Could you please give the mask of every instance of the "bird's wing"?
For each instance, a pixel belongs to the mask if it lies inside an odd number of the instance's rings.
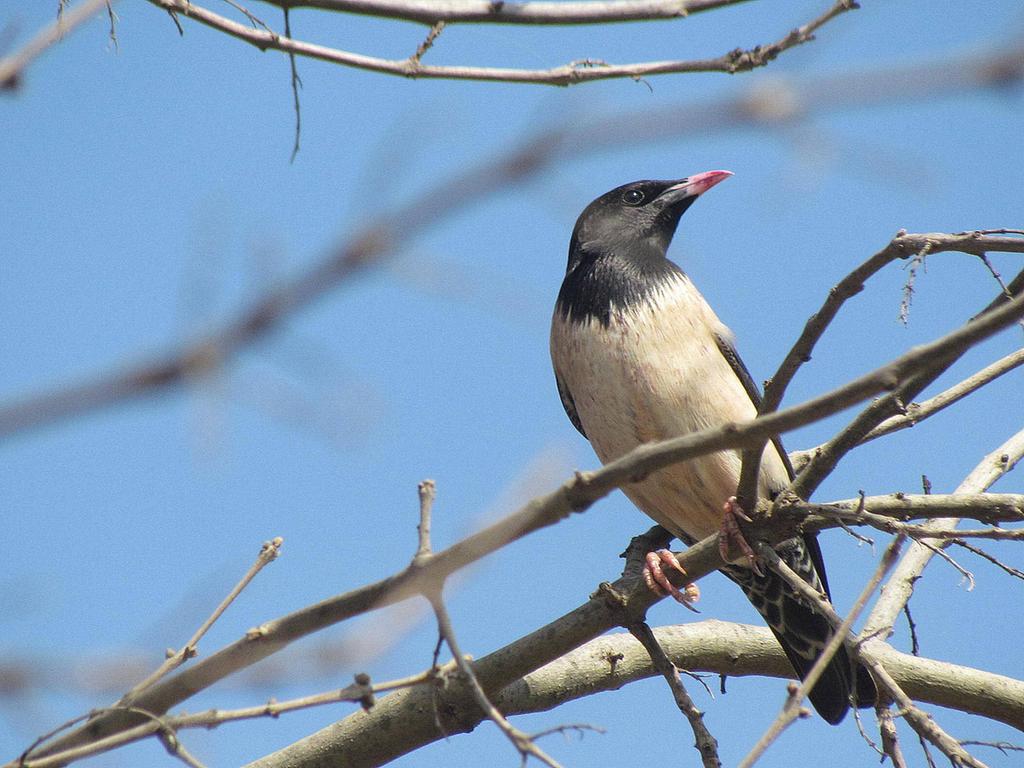
[[[555,367],[555,375],[558,392],[564,409],[569,419],[575,428],[587,439],[587,436],[580,419],[571,393],[560,375]]]
[[[716,342],[721,353],[727,361],[755,406],[759,409],[762,401],[761,393],[744,363],[730,340],[721,334],[715,334]],[[820,579],[822,587],[826,595],[831,600],[822,553],[815,534],[804,534],[803,539],[807,553]],[[776,435],[772,440],[791,480],[796,476],[787,453],[784,449],[780,438]]]
[[[761,392],[731,341],[721,333],[715,333],[715,340],[722,355],[727,361],[756,408],[760,409],[762,398]],[[772,440],[785,467],[790,480],[796,476],[789,458],[781,443],[781,439],[777,435]]]

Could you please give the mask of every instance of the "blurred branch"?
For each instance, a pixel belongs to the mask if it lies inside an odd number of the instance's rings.
[[[1024,46],[1019,45],[968,57],[952,57],[928,64],[849,73],[834,77],[762,83],[736,96],[704,102],[692,102],[674,107],[575,120],[572,125],[539,131],[512,148],[428,189],[405,205],[398,206],[354,232],[306,271],[287,279],[241,310],[239,314],[205,336],[170,354],[151,355],[140,363],[111,370],[77,384],[69,384],[0,405],[0,437],[111,406],[176,386],[203,375],[276,330],[284,321],[364,270],[380,263],[426,229],[508,187],[536,176],[559,161],[638,142],[648,142],[714,131],[734,131],[752,127],[768,128],[845,108],[868,107],[894,101],[903,103],[1019,82],[1024,72]]]
[[[858,7],[854,0],[838,0],[820,15],[774,42],[745,49],[737,48],[720,56],[708,59],[653,61],[617,65],[590,59],[579,60],[549,69],[529,69],[474,66],[423,64],[415,54],[405,59],[384,59],[307,42],[239,23],[201,7],[191,0],[148,0],[171,14],[181,14],[214,29],[253,45],[261,50],[277,50],[344,66],[415,79],[450,79],[523,83],[563,86],[614,78],[640,78],[662,74],[708,72],[739,73],[764,66],[786,50],[810,41],[818,29],[840,14]]]
[[[111,36],[114,41],[113,12],[109,5],[114,0],[84,0],[81,4],[65,11],[62,4],[56,19],[38,32],[35,36],[19,50],[0,60],[0,91],[18,89],[23,70],[49,48],[62,40],[64,36],[96,14],[106,6],[111,14]]]

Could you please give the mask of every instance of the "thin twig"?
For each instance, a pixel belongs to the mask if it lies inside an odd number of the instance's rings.
[[[921,250],[913,255],[907,267],[907,278],[903,287],[903,292],[898,315],[900,322],[905,326],[909,323],[910,309],[912,302],[918,268],[924,265],[927,256],[931,251],[930,243],[925,243]]]
[[[961,583],[967,582],[967,591],[973,591],[975,584],[975,580],[973,574],[968,570],[959,564],[954,558],[944,551],[943,546],[932,543],[933,539],[941,541],[941,537],[935,537],[925,538],[926,533],[917,538],[915,541],[925,547],[944,560],[960,573],[962,578]]]
[[[901,563],[897,567],[883,590],[882,596],[877,602],[867,620],[863,631],[864,635],[886,636],[890,633],[898,616],[913,593],[914,585],[931,559],[933,551],[918,541],[909,547]],[[956,489],[956,493],[979,493],[984,491],[1013,467],[1024,455],[1024,428],[1008,439],[995,450],[983,458]],[[937,528],[956,526],[956,520],[935,520],[925,525]]]
[[[234,0],[223,0],[247,17],[250,23],[254,27],[260,27],[269,32],[273,31],[266,23],[256,16],[244,6]]]
[[[627,629],[644,647],[650,657],[653,664],[667,682],[676,704],[682,714],[687,718],[695,738],[695,748],[700,752],[703,768],[721,768],[722,763],[718,755],[718,743],[705,724],[703,714],[698,708],[686,690],[679,675],[679,671],[671,661],[645,621],[638,621],[630,624]]]
[[[72,30],[82,24],[101,10],[109,7],[108,0],[83,0],[83,2],[66,11],[61,12],[55,20],[41,30],[19,50],[0,60],[0,90],[12,90],[18,87],[22,73],[27,66],[50,47],[59,42]]]
[[[935,720],[922,711],[887,672],[881,663],[869,654],[861,653],[855,647],[855,653],[867,667],[876,683],[890,696],[898,707],[901,715],[915,731],[947,756],[954,765],[964,765],[973,768],[987,768],[987,766],[964,749],[959,742],[938,725]]]
[[[764,395],[758,412],[762,414],[774,411],[780,406],[787,388],[802,365],[810,360],[815,346],[847,300],[861,292],[867,280],[894,260],[907,258],[926,250],[930,253],[961,249],[957,247],[950,248],[951,241],[945,237],[918,236],[908,241],[902,229],[888,246],[867,259],[832,288],[819,310],[809,318],[800,336],[785,357],[774,375],[765,382]],[[808,460],[800,468],[800,480],[793,489],[798,496],[807,498],[816,478],[821,476],[839,448],[834,440],[807,453]],[[753,509],[764,444],[757,444],[744,451],[737,495],[741,503]],[[986,252],[977,245],[991,236],[979,231],[957,233],[954,237],[965,253],[976,255]],[[997,235],[1001,246],[1017,251],[1024,251],[1024,241],[1012,236]],[[875,409],[882,412],[888,405],[881,402]],[[846,442],[853,443],[853,433],[845,437]],[[864,435],[857,435],[857,440],[866,441]],[[925,378],[917,388],[927,383]]]
[[[433,45],[445,27],[445,21],[438,21],[432,26],[424,40],[420,43],[415,52],[410,56],[409,61],[414,64],[419,64],[423,56]]]
[[[951,543],[959,546],[987,560],[1001,569],[1013,577],[1024,580],[1024,571],[1015,568],[1004,563],[989,553],[964,541],[957,539],[953,539]]]
[[[262,718],[276,718],[286,713],[343,702],[360,702],[366,710],[375,694],[432,683],[435,676],[432,669],[418,674],[370,686],[369,678],[362,674],[356,675],[356,682],[343,688],[284,701],[270,700],[263,704],[235,709],[213,709],[194,713],[162,717],[136,707],[112,707],[83,716],[83,718],[112,711],[131,712],[145,716],[143,722],[134,727],[74,748],[38,758],[31,757],[32,752],[57,732],[52,732],[43,737],[22,755],[18,763],[21,768],[55,768],[70,762],[105,753],[160,733],[176,733],[181,730],[197,728],[210,729],[227,723]]]
[[[431,536],[431,526],[432,508],[436,493],[436,485],[433,480],[427,479],[418,484],[418,492],[420,504],[420,521],[417,527],[418,535],[418,547],[413,562],[417,564],[432,553]]]
[[[911,654],[915,656],[920,656],[920,646],[917,631],[917,627],[910,610],[908,601],[903,607],[902,612],[906,618],[911,642]]]
[[[888,417],[904,410],[904,404],[910,401],[968,351],[967,346],[943,355],[936,355],[915,369],[893,386],[888,394],[877,399],[865,408],[841,430],[817,450],[790,485],[788,491],[802,498],[808,498],[848,453],[862,443],[863,438]],[[969,328],[991,312],[1002,311],[1024,298],[1024,280],[1014,287],[1019,292],[1012,301],[1001,294],[987,308],[967,322],[963,328]],[[975,233],[961,233],[954,238],[963,244],[962,252],[976,254],[985,250],[979,246],[984,237]],[[945,238],[927,236],[918,241],[919,247],[906,251],[915,254],[927,246],[929,254],[947,250]],[[1024,251],[1024,238],[1005,238],[1012,249]],[[1019,276],[1024,277],[1024,269]]]
[[[834,628],[834,633],[807,674],[798,686],[790,692],[781,712],[750,751],[739,764],[739,768],[750,768],[791,723],[801,716],[802,703],[838,650],[847,641],[852,626],[885,576],[896,563],[905,538],[897,535],[884,551],[878,566],[851,608],[849,614]],[[782,561],[770,547],[763,546],[759,552],[766,559],[766,563],[792,587],[809,586]],[[809,596],[818,610],[831,605],[811,588]],[[836,618],[832,610],[830,618]],[[809,595],[802,589],[800,594]]]
[[[917,733],[918,740],[927,764],[928,768],[937,768],[934,758],[932,757],[931,750],[929,743],[922,734]]]
[[[106,6],[109,24],[109,38],[114,48],[115,52],[119,51],[119,47],[116,29],[116,25],[119,20],[118,17],[113,8],[113,0],[107,0]]]
[[[486,715],[504,734],[515,747],[524,761],[530,756],[535,757],[550,768],[561,768],[557,762],[538,747],[531,736],[514,727],[491,702],[476,676],[469,661],[463,654],[458,644],[450,618],[439,592],[427,595],[434,611],[440,633],[451,651],[454,661],[469,687],[473,697],[479,707]]]
[[[852,713],[858,732],[862,739],[880,758],[884,758],[885,752],[873,741],[865,730],[863,721],[858,708],[854,707]]]
[[[1024,746],[1013,744],[1009,742],[997,741],[999,742],[972,740],[961,740],[960,744],[964,746],[987,746],[998,750],[1004,754],[1008,752],[1015,751],[1024,752]]]
[[[787,497],[778,504],[777,512],[784,516],[792,514],[800,525],[806,525],[809,530],[817,530],[835,520],[858,524],[871,522],[883,527],[886,521],[904,521],[916,519],[968,518],[989,524],[1004,522],[1024,522],[1024,494],[968,493],[938,494],[917,494],[894,493],[885,495],[869,496],[825,502],[806,502]]]
[[[880,737],[883,745],[882,750],[885,755],[889,756],[893,763],[893,768],[908,768],[900,749],[895,721],[889,706],[877,708]]]
[[[205,768],[204,764],[188,751],[181,742],[176,732],[169,730],[160,729],[157,733],[158,738],[165,748],[169,755],[177,758],[190,768]]]
[[[172,654],[151,674],[128,691],[118,702],[118,706],[129,706],[142,693],[182,664],[196,655],[198,642],[260,571],[278,557],[283,540],[280,536],[263,543],[255,561],[239,581],[180,650]]]
[[[293,95],[293,105],[295,116],[295,128],[293,149],[290,158],[290,163],[294,162],[300,148],[301,130],[301,108],[299,94],[299,90],[303,85],[297,69],[296,54],[292,51],[288,51],[291,78],[290,82]],[[285,34],[287,38],[291,38],[290,15],[288,6],[283,7]],[[190,6],[192,0],[185,0]]]
[[[992,381],[1024,364],[1024,348],[1004,357],[942,392],[920,403],[907,404],[906,413],[891,417],[881,423],[863,438],[863,443],[905,428],[912,427],[929,417],[952,405]]]

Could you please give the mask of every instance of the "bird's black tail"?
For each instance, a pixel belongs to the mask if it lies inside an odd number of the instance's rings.
[[[814,609],[811,603],[797,594],[780,576],[769,570],[762,577],[747,568],[729,567],[724,572],[738,584],[769,625],[800,678],[804,678],[834,633],[827,619]],[[831,724],[838,724],[847,713],[851,700],[859,707],[873,706],[876,696],[875,685],[863,665],[855,665],[842,645],[833,657],[809,695],[811,702],[820,715]],[[774,547],[782,560],[814,588],[829,595],[820,552],[816,539],[809,536],[790,539]]]

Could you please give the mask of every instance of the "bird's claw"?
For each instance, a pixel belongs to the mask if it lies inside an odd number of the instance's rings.
[[[737,518],[741,519],[748,523],[752,521],[739,504],[736,496],[730,496],[724,504],[721,525],[719,535],[719,550],[722,557],[726,562],[730,562],[730,542],[734,544],[747,559],[750,567],[758,576],[765,576],[764,572],[755,553],[744,536],[738,525]]]
[[[699,600],[699,587],[693,583],[686,584],[682,590],[673,585],[664,572],[663,565],[673,568],[685,576],[686,572],[678,562],[675,556],[666,549],[661,549],[647,553],[642,574],[645,583],[650,590],[659,595],[670,595],[678,602],[694,612],[699,612],[691,604]]]

